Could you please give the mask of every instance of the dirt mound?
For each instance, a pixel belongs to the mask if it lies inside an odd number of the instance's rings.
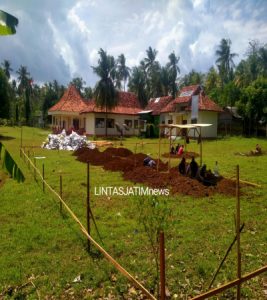
[[[212,195],[216,193],[220,193],[229,196],[235,196],[236,190],[235,180],[232,180],[223,178],[217,182],[217,186],[205,186],[197,180],[180,174],[177,168],[170,169],[170,172],[163,172],[168,170],[168,164],[161,161],[159,163],[159,168],[160,172],[157,172],[157,168],[152,168],[143,166],[143,160],[147,155],[141,153],[133,154],[130,150],[123,148],[107,148],[105,151],[101,152],[97,149],[81,148],[74,152],[80,162],[89,162],[93,165],[103,166],[104,170],[115,171],[119,171],[123,172],[123,179],[137,183],[141,183],[153,188],[169,188],[172,194],[179,194],[188,195],[196,197],[203,197]],[[154,160],[157,164],[157,159]]]
[[[135,165],[134,166],[134,161],[132,160],[127,159],[119,157],[115,157],[117,158],[114,158],[110,161],[104,164],[103,168],[106,170],[115,171],[120,171],[124,172],[129,171],[134,169]]]
[[[73,154],[77,156],[77,160],[81,161],[82,162],[88,162],[92,164],[93,165],[103,165],[108,162],[112,160],[112,156],[110,154],[101,152],[97,149],[95,149],[83,148],[79,149]]]
[[[106,153],[112,156],[126,157],[131,155],[134,153],[128,149],[124,148],[118,148],[110,147],[106,149],[102,152],[105,153]]]
[[[199,154],[195,152],[185,152],[181,155],[175,154],[171,154],[170,156],[171,158],[175,158],[180,159],[178,158],[185,157],[187,159],[191,159],[193,157],[199,157]],[[164,153],[163,155],[162,153],[162,157],[169,158],[169,153]]]

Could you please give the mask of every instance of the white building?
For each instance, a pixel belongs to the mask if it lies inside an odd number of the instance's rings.
[[[120,134],[115,125],[116,123],[120,125],[126,124],[128,130],[124,130],[124,135],[138,135],[140,126],[138,112],[142,110],[136,97],[133,93],[125,92],[119,92],[118,104],[114,109],[106,111],[96,106],[96,104],[94,100],[85,101],[80,95],[74,86],[71,85],[65,92],[61,99],[54,106],[49,109],[48,114],[52,116],[52,127],[55,131],[59,131],[63,129],[69,131],[74,129],[80,133],[85,133],[88,135],[93,135],[100,136],[105,135],[105,120],[107,116],[107,135],[112,136],[120,135]]]

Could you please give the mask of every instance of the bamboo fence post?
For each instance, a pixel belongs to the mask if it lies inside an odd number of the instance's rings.
[[[42,165],[42,175],[43,179],[42,177],[43,185],[43,193],[45,190],[45,175],[44,162]]]
[[[62,184],[62,175],[60,175],[60,195],[61,199],[63,199],[63,195]],[[60,213],[62,213],[62,203],[60,200]]]
[[[86,203],[87,209],[87,231],[90,236],[90,177],[89,179],[90,173],[90,166],[88,161],[87,163],[87,199]],[[88,240],[88,252],[90,252],[90,240]]]
[[[237,200],[236,205],[236,226],[237,246],[237,275],[238,279],[241,279],[241,258],[240,239],[240,200],[239,181],[239,165],[237,165],[236,168],[236,196]],[[241,284],[238,284],[237,287],[237,300],[240,300],[241,294]]]
[[[165,300],[166,295],[165,292],[165,246],[164,237],[164,233],[162,230],[160,233],[160,300]]]

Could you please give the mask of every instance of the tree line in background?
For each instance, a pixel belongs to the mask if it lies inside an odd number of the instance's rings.
[[[201,84],[209,97],[223,107],[231,107],[236,106],[244,121],[246,133],[250,135],[259,123],[266,123],[267,115],[267,46],[255,41],[250,41],[244,58],[236,66],[233,59],[239,55],[231,52],[231,41],[227,39],[222,39],[216,50],[216,67],[212,66],[206,74],[193,70],[183,76],[179,76],[180,72],[179,64],[180,58],[173,52],[169,54],[167,64],[162,66],[157,59],[157,50],[150,47],[146,50],[146,56],[138,64],[131,69],[127,66],[124,54],[119,55],[116,59],[101,48],[98,52],[99,56],[98,65],[92,67],[94,73],[100,78],[94,88],[87,87],[85,81],[80,77],[74,78],[71,82],[85,99],[95,99],[98,106],[110,109],[117,105],[118,97],[117,90],[134,92],[137,96],[142,107],[145,107],[149,99],[169,95],[175,98],[179,89],[188,85]],[[36,120],[44,119],[44,125],[48,121],[47,110],[60,99],[66,88],[55,80],[40,86],[34,82],[26,66],[21,66],[16,72],[16,79],[11,80],[12,69],[9,61],[5,60],[2,64],[0,70],[0,118],[9,120],[9,124],[18,124],[37,125]]]

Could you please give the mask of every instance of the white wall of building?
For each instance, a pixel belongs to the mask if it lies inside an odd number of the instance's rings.
[[[86,121],[86,127],[85,125],[86,134],[91,135],[95,135],[95,118],[93,113],[88,113],[86,114],[81,114],[85,117]]]
[[[111,124],[112,124],[113,128],[107,128],[107,134],[111,136],[119,136],[120,134],[117,130],[115,124],[116,123],[117,123],[121,126],[127,122],[128,124],[129,130],[125,130],[123,131],[124,135],[130,135],[128,136],[137,135],[139,134],[138,124],[139,116],[133,115],[112,114],[108,114],[106,118],[114,121],[107,122]],[[92,114],[86,114],[86,133],[89,134],[93,134],[98,136],[105,135],[106,130],[105,127],[105,114],[103,113],[94,113]]]
[[[198,123],[212,124],[212,126],[202,128],[202,137],[215,138],[217,137],[218,116],[218,114],[217,112],[207,111],[199,111],[198,119]]]

